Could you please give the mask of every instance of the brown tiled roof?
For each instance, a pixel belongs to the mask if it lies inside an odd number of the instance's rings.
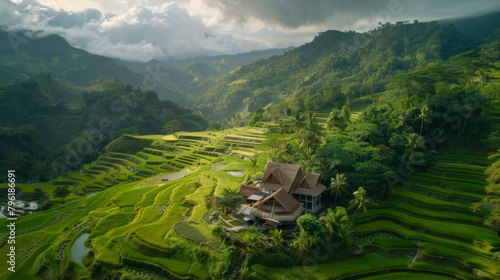
[[[313,196],[317,196],[326,190],[325,186],[319,183],[320,178],[319,174],[302,171],[300,166],[287,164],[271,162],[267,164],[261,183],[257,186],[242,185],[239,192],[243,196],[247,198],[252,195],[264,189],[272,191],[270,195],[261,198],[251,206],[248,209],[253,216],[268,219],[279,221],[294,221],[301,214],[305,211],[304,206],[291,195],[294,194],[303,194]]]
[[[281,189],[254,204],[252,207],[251,213],[255,216],[265,219],[272,219],[278,221],[293,221],[305,211],[305,210],[301,203],[297,201],[294,197],[289,194],[282,189]],[[264,203],[274,198],[274,205],[272,206]]]
[[[294,192],[294,194],[300,194],[312,196],[318,196],[322,193],[328,188],[322,184],[318,184],[311,189],[297,188]]]
[[[315,186],[319,183],[320,175],[321,174],[307,172],[303,172],[303,176],[302,176],[308,183],[310,187],[314,187]]]
[[[289,211],[296,207],[296,206],[301,204],[294,197],[287,193],[282,189],[279,189],[279,190],[264,198],[255,203],[254,206],[259,206],[273,198],[276,200],[274,201],[278,203],[277,207],[278,206],[280,206],[287,211]]]
[[[317,196],[327,189],[326,188],[325,186],[319,183],[320,178],[320,174],[307,172],[303,172],[301,178],[301,180],[297,187],[293,190],[293,194],[301,194],[313,196]]]
[[[288,194],[291,189],[297,182],[300,179],[298,175],[301,173],[301,167],[297,165],[269,162],[266,167],[266,168],[261,185],[263,187],[270,190],[277,191],[279,188],[283,188]],[[279,183],[272,183],[268,182],[273,175]]]
[[[259,191],[260,188],[256,186],[244,185],[246,184],[242,185],[241,186],[239,190],[239,195],[243,196],[243,197],[247,198],[253,194]]]

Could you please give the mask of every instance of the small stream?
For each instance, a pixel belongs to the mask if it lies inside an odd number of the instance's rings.
[[[89,233],[83,233],[76,239],[71,248],[71,255],[74,260],[78,263],[83,266],[83,260],[82,262],[83,256],[91,249],[84,245],[85,241],[89,238]]]

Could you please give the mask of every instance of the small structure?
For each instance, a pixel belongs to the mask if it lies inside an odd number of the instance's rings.
[[[257,223],[263,223],[269,227],[273,228],[280,225],[295,224],[296,220],[304,211],[314,213],[318,211],[321,207],[321,195],[327,188],[320,183],[320,175],[315,173],[305,172],[297,165],[269,162],[267,166],[261,182],[254,186],[244,184],[240,187],[239,194],[245,197],[246,202],[240,209],[239,214],[253,220]]]

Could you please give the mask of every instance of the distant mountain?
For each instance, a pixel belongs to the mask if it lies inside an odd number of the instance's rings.
[[[452,56],[476,47],[479,43],[458,32],[452,24],[440,24],[436,22],[420,23],[399,22],[395,24],[386,23],[367,33],[328,31],[321,33],[311,42],[287,52],[283,55],[269,58],[238,67],[214,81],[202,92],[188,96],[190,103],[199,108],[206,115],[217,119],[233,115],[239,112],[250,112],[270,104],[297,97],[297,106],[307,109],[331,108],[334,100],[338,98],[352,99],[371,94],[385,91],[388,82],[386,78],[393,75],[414,69],[422,68],[442,62]]]
[[[92,54],[80,49],[75,48],[69,45],[62,36],[52,35],[33,39],[24,32],[13,34],[0,29],[0,84],[7,84],[13,82],[25,82],[30,76],[41,73],[47,73],[77,85],[85,86],[97,80],[104,79],[112,79],[117,78],[128,83],[139,86],[142,81],[142,77],[124,67],[118,65],[110,58]]]
[[[448,19],[439,22],[444,23],[451,23],[456,26],[457,30],[461,32],[470,36],[479,37],[486,37],[491,35],[500,28],[500,11],[495,12],[484,15],[474,17],[453,19]]]
[[[184,67],[194,63],[201,63],[211,68],[219,73],[227,73],[235,67],[253,62],[260,59],[266,59],[270,57],[284,54],[284,53],[293,49],[293,47],[281,49],[270,49],[232,55],[223,55],[199,57],[179,60],[170,59],[165,61],[153,60],[146,63],[131,62],[119,60],[114,60],[120,65],[125,66],[137,73],[144,73],[147,66],[155,66],[159,63],[164,69],[176,68],[181,69]]]
[[[117,64],[126,67],[132,71],[145,77],[146,83],[142,84],[147,87],[151,85],[158,94],[160,98],[165,99],[173,100],[184,106],[192,106],[191,101],[186,97],[189,95],[197,95],[203,92],[220,76],[227,73],[236,67],[250,63],[259,60],[281,55],[294,48],[290,47],[285,49],[272,49],[233,55],[225,55],[202,57],[179,60],[170,60],[164,61],[154,60],[144,63],[131,62],[116,60]]]

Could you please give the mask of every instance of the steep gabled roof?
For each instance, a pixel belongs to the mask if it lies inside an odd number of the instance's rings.
[[[259,191],[260,189],[260,188],[256,186],[252,186],[244,184],[241,186],[239,190],[239,195],[243,196],[243,197],[247,198],[253,194]]]
[[[310,187],[312,187],[316,186],[319,182],[320,178],[320,174],[307,172],[303,172],[302,174],[303,179],[305,179],[308,183]]]
[[[313,196],[318,196],[322,193],[328,188],[322,184],[318,184],[313,187],[314,188],[309,189],[303,188],[300,187],[295,190],[293,194],[299,194]]]
[[[276,191],[282,187],[288,194],[291,190],[296,183],[301,172],[301,167],[297,165],[286,164],[280,163],[275,163],[271,162],[267,164],[266,168],[261,185],[263,187],[270,190]],[[275,178],[277,182],[272,182],[271,178]]]
[[[290,211],[295,208],[301,204],[295,198],[286,192],[282,189],[279,189],[279,190],[266,197],[261,200],[260,200],[253,205],[258,206],[259,206],[268,201],[274,198],[276,200],[274,201],[278,203],[278,206],[280,206],[287,211]]]
[[[315,173],[306,172],[302,172],[300,175],[299,183],[292,189],[291,193],[295,192],[297,188],[312,189],[316,186],[319,182],[320,175]]]

